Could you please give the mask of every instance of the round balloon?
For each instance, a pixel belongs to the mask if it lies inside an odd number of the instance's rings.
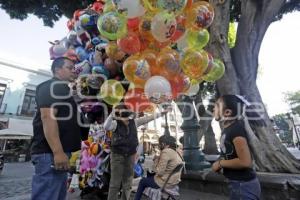
[[[104,75],[107,79],[110,77],[110,73],[108,69],[107,69],[102,65],[96,65],[98,66],[93,66],[92,70],[92,74],[100,74]]]
[[[158,104],[169,101],[172,97],[172,91],[170,83],[167,79],[161,76],[153,76],[149,79],[148,79],[145,85],[145,93],[149,100],[154,103],[157,104]]]
[[[134,84],[143,86],[147,80],[151,77],[150,67],[146,59],[143,59],[136,56],[132,56],[128,58],[127,58],[123,65],[123,72],[127,80],[133,82]]]
[[[184,9],[187,3],[187,0],[158,0],[157,3],[159,9],[162,10],[167,10],[169,12],[174,12],[176,15],[181,13]]]
[[[115,40],[119,38],[121,38],[126,35],[127,31],[127,21],[125,17],[117,12],[108,12],[99,17],[97,24],[100,34],[110,40]]]
[[[158,10],[157,0],[141,0],[141,2],[143,6],[147,11],[152,12],[157,12]]]
[[[141,36],[142,37],[147,40],[151,41],[154,40],[154,39],[151,32],[151,23],[154,16],[152,13],[148,13],[144,15],[141,19],[139,25],[139,32]]]
[[[218,59],[214,59],[212,68],[208,74],[203,76],[202,79],[208,82],[213,82],[219,79],[224,75],[225,71],[225,67],[224,63],[220,60]]]
[[[183,71],[189,78],[199,80],[207,68],[208,66],[208,56],[206,52],[204,51],[200,51],[193,49],[187,49],[183,54],[183,56],[181,60],[180,65]]]
[[[125,53],[121,51],[117,44],[118,43],[111,41],[113,42],[109,42],[105,48],[105,52],[108,57],[113,59],[115,60],[119,60],[123,59],[123,58],[125,55]]]
[[[145,10],[140,2],[140,0],[112,0],[112,1],[116,7],[119,11],[125,11],[126,13],[127,18],[132,18],[139,17],[145,14]]]
[[[162,12],[156,14],[153,18],[151,24],[151,32],[153,36],[157,41],[161,42],[165,42],[171,39],[176,30],[176,24],[177,24],[175,16],[173,14],[166,11],[162,11]]]
[[[117,43],[121,50],[126,53],[131,55],[132,54],[138,53],[140,51],[141,47],[139,36],[135,33],[133,32],[129,32],[126,37],[124,37],[118,40]]]
[[[127,107],[135,112],[142,112],[149,108],[152,104],[147,98],[145,95],[144,90],[143,88],[131,88],[133,89],[129,89],[124,98],[124,102]]]
[[[174,34],[171,38],[170,40],[173,42],[174,42],[180,39],[184,34],[186,30],[185,25],[186,21],[186,17],[184,15],[180,15],[176,17],[176,23],[177,21],[176,29]]]
[[[209,41],[209,31],[208,33],[207,29],[193,30],[194,29],[187,31],[187,41],[188,45],[190,48],[194,48],[201,49],[207,45]]]
[[[112,78],[116,76],[117,75],[119,71],[121,71],[113,59],[109,58],[106,58],[104,62],[105,69],[106,68],[109,72],[111,78],[112,76]]]
[[[187,25],[189,28],[193,28],[198,29],[205,28],[209,27],[212,23],[214,18],[214,10],[212,6],[212,5],[207,2],[203,1],[201,1],[193,4],[191,8],[187,12]]]
[[[139,28],[140,19],[137,17],[136,18],[132,18],[127,20],[127,26],[128,30],[133,32],[137,32]]]
[[[124,95],[125,91],[121,83],[115,80],[111,80],[113,79],[109,80],[106,80],[102,85],[100,90],[99,97],[105,102],[110,105],[115,105],[119,103],[122,99]]]
[[[160,70],[165,70],[171,78],[172,80],[172,77],[180,72],[181,70],[179,63],[179,56],[177,52],[176,51],[174,52],[178,55],[175,55],[170,52],[163,53],[163,52],[160,53],[157,59],[157,66],[158,66],[162,69]]]

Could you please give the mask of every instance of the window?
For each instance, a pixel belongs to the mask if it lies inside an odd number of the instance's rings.
[[[32,116],[33,116],[36,110],[35,96],[35,92],[34,90],[26,89],[24,98],[21,112],[21,115]]]
[[[4,97],[5,92],[6,88],[6,84],[1,84],[0,82],[0,107],[1,109],[3,99]]]

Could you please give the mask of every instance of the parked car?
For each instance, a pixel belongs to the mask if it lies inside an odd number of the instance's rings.
[[[4,165],[4,157],[2,152],[0,150],[0,173],[1,175]]]

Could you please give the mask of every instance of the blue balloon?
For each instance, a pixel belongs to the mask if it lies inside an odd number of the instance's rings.
[[[95,46],[101,43],[103,41],[98,37],[94,37],[91,41],[94,46]]]
[[[82,47],[80,46],[76,48],[75,51],[80,61],[88,60],[89,56],[89,53]]]
[[[105,75],[107,79],[110,77],[110,73],[108,69],[107,69],[102,65],[95,65],[97,66],[93,66],[92,71],[93,74],[100,74]]]

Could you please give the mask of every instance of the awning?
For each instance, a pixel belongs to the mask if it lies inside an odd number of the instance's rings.
[[[33,137],[33,133],[32,120],[17,119],[13,118],[9,118],[8,127],[9,128],[0,130],[0,139],[30,139]]]

